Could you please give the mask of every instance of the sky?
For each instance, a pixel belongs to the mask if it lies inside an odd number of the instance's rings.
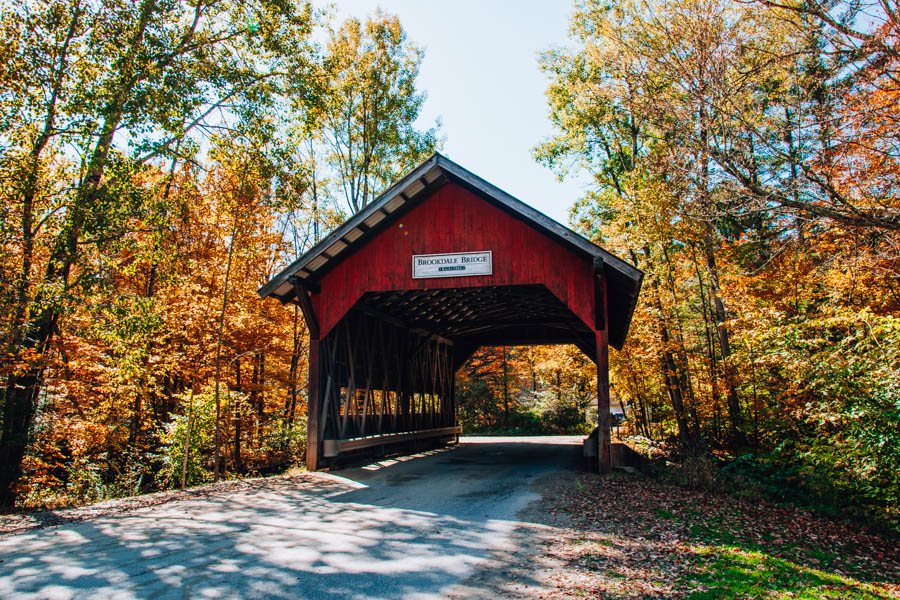
[[[563,224],[568,223],[568,209],[585,190],[583,179],[560,182],[555,174],[532,159],[532,148],[553,133],[544,92],[549,82],[538,67],[538,52],[554,46],[565,46],[573,3],[569,0],[340,0],[335,2],[340,18],[354,16],[363,19],[379,7],[398,16],[411,41],[426,50],[418,81],[419,89],[428,93],[418,124],[424,128],[432,126],[436,117],[440,117],[445,141],[442,153],[465,168]]]

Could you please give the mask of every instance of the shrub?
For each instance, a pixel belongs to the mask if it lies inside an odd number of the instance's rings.
[[[181,398],[185,413],[177,416],[167,425],[163,439],[162,457],[163,467],[160,475],[164,484],[169,487],[178,487],[181,483],[182,473],[184,468],[186,486],[198,485],[210,481],[212,473],[204,467],[207,458],[213,454],[215,423],[215,401],[214,388],[210,386],[198,394],[184,393]],[[185,466],[184,455],[186,441],[189,441],[188,459]],[[190,435],[188,436],[188,420],[190,420]]]

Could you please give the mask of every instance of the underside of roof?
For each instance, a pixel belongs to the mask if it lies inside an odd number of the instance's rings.
[[[373,318],[386,321],[431,337],[437,336],[451,340],[458,347],[474,349],[483,346],[539,344],[573,344],[579,346],[589,357],[595,357],[596,343],[594,333],[551,292],[544,285],[524,285],[374,292],[366,293],[352,308]]]
[[[273,296],[283,302],[296,301],[296,289],[293,283],[295,277],[307,287],[314,288],[324,274],[441,186],[451,182],[460,185],[514,217],[524,222],[573,251],[593,260],[595,264],[601,264],[608,286],[609,339],[611,345],[620,349],[625,340],[644,274],[638,269],[439,154],[434,154],[372,202],[274,277],[257,292],[263,298]]]

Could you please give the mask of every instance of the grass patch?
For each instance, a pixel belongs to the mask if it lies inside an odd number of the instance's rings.
[[[680,582],[691,585],[701,584],[708,589],[687,594],[689,600],[709,600],[731,598],[772,598],[787,597],[805,600],[839,598],[853,598],[861,600],[879,600],[891,597],[885,588],[831,572],[812,568],[759,552],[720,546],[704,550],[715,559],[700,571],[686,575]]]

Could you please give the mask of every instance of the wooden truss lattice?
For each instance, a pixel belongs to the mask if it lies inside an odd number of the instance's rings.
[[[448,340],[406,329],[358,311],[352,311],[320,343],[322,393],[319,418],[319,440],[344,440],[376,435],[386,435],[451,427],[455,424],[453,400],[453,349]]]

